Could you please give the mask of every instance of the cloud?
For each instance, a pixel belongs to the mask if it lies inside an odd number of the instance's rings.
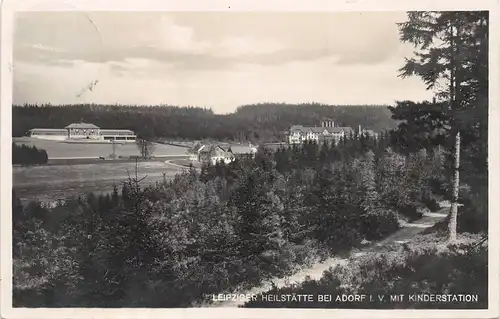
[[[265,65],[272,65],[286,63],[292,61],[305,61],[328,57],[335,57],[338,64],[364,64],[379,63],[392,56],[400,46],[393,19],[385,19],[383,15],[360,17],[350,14],[320,14],[313,15],[283,14],[269,17],[264,14],[262,19],[256,14],[238,15],[218,13],[222,20],[226,20],[226,30],[220,32],[220,26],[214,27],[211,36],[207,35],[207,30],[202,29],[199,20],[206,20],[215,13],[206,13],[196,16],[197,20],[183,18],[174,14],[146,13],[50,13],[23,13],[18,20],[19,24],[14,51],[15,59],[20,61],[56,64],[62,61],[81,60],[100,63],[121,62],[128,58],[140,58],[175,64],[178,68],[207,70],[230,67],[237,63],[255,63]],[[258,25],[255,29],[248,29],[248,24],[238,28],[238,20],[254,20]],[[263,33],[262,24],[257,23],[263,19],[263,25],[274,20],[275,24],[267,25],[267,33]],[[74,15],[74,21],[69,23],[67,15]],[[41,43],[39,47],[32,46],[34,42]],[[205,24],[204,29],[211,29],[211,25]],[[54,38],[49,38],[46,34],[54,34]],[[230,32],[233,23],[235,27],[234,32]],[[55,50],[42,50],[49,47]]]
[[[359,103],[390,103],[398,99],[420,99],[429,95],[417,77],[404,80],[397,78],[397,71],[411,51],[410,47],[400,44],[395,23],[404,19],[404,12],[342,13],[248,13],[192,12],[186,13],[140,12],[31,12],[18,14],[14,46],[14,103],[46,103],[61,104],[84,103],[157,104],[212,106],[216,112],[225,113],[242,104],[264,101],[289,102],[293,103],[316,101],[326,103],[354,104]],[[94,80],[100,81],[92,91],[77,95]]]

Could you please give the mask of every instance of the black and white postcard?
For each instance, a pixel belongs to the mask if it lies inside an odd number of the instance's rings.
[[[497,1],[433,1],[394,3],[387,1],[228,1],[45,1],[7,1],[2,3],[1,118],[1,316],[7,318],[317,318],[387,318],[497,318],[499,297],[498,284],[498,165],[499,13]]]

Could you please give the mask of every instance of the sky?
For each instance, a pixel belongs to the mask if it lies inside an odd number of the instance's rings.
[[[215,113],[230,113],[240,105],[264,102],[347,104],[393,104],[398,100],[428,100],[432,95],[417,77],[402,79],[398,77],[398,70],[412,54],[414,48],[400,42],[396,23],[406,21],[405,12],[127,12],[97,12],[67,11],[63,12],[23,12],[17,14],[14,32],[14,63],[13,104],[73,104],[84,103],[146,105],[166,105],[210,107]]]

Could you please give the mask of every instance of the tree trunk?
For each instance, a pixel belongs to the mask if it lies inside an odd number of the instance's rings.
[[[454,168],[452,196],[451,208],[450,211],[448,229],[448,240],[451,242],[455,242],[457,235],[457,224],[458,208],[459,186],[459,176],[460,154],[460,132],[456,132],[455,145]]]

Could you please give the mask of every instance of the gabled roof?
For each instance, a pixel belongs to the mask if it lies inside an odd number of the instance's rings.
[[[350,127],[338,127],[341,129],[348,135],[352,133],[353,134],[354,134],[354,130]]]
[[[99,129],[99,127],[93,124],[80,122],[81,123],[73,123],[65,127],[66,129],[70,128],[69,129],[73,128],[78,129]]]
[[[370,135],[375,135],[375,132],[372,130],[365,130],[362,132]]]
[[[225,157],[230,155],[230,153],[229,153],[220,146],[218,145],[211,145],[210,147],[206,147],[201,150],[201,152],[206,153],[211,157]]]
[[[232,145],[226,150],[229,152],[233,154],[251,154],[257,152],[257,148],[255,146],[245,145]]]
[[[211,156],[209,157],[216,156],[227,156],[229,155],[226,150],[219,145],[215,145],[214,144],[210,145],[202,145],[201,148],[198,149],[198,153],[202,153]]]
[[[187,152],[189,153],[196,154],[202,150],[205,146],[206,145],[203,145],[198,142],[199,143],[197,143],[190,148],[189,148]]]

